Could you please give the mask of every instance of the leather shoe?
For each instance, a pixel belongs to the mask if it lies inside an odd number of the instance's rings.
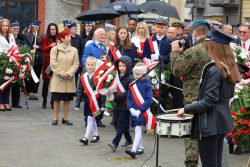
[[[0,111],[5,112],[7,110],[3,109],[0,109]]]
[[[136,157],[136,153],[134,151],[130,150],[125,150],[125,153],[129,155],[130,157],[135,158]]]
[[[88,145],[88,139],[85,137],[82,138],[78,140],[85,145]]]
[[[99,136],[93,136],[93,139],[89,142],[94,143],[98,142],[100,139],[100,137]]]
[[[125,143],[121,145],[121,148],[128,148],[132,147],[133,142],[132,144],[132,142],[125,141]]]
[[[96,122],[98,127],[107,127],[100,121],[98,121]]]
[[[58,120],[53,120],[52,123],[52,125],[58,125]]]
[[[12,108],[22,108],[22,106],[20,105],[12,105]]]
[[[136,151],[136,155],[140,155],[144,153],[144,150],[143,149],[139,149]]]
[[[116,153],[117,147],[113,142],[109,142],[108,145],[114,153],[115,151]]]
[[[68,120],[64,120],[64,118],[62,118],[62,124],[71,125],[73,125],[73,123]]]
[[[42,107],[42,109],[46,109],[47,108],[46,104],[43,104]]]

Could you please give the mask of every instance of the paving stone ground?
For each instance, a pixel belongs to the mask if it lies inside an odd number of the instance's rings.
[[[49,109],[45,110],[41,108],[42,100],[36,101],[29,101],[30,109],[14,109],[10,112],[0,112],[0,167],[80,167],[78,166],[89,167],[140,167],[145,160],[152,154],[154,145],[154,136],[145,134],[143,134],[143,139],[145,147],[145,153],[139,156],[134,160],[130,159],[124,152],[124,149],[120,148],[114,154],[107,145],[114,136],[114,128],[109,124],[111,117],[106,117],[102,120],[106,126],[105,128],[99,128],[99,132],[101,138],[100,142],[94,144],[90,143],[87,147],[79,142],[79,138],[83,136],[85,131],[82,112],[73,111],[73,106],[71,103],[71,110],[69,116],[70,120],[75,124],[72,126],[68,126],[62,125],[60,121],[58,126],[52,126],[51,123],[53,116],[53,110]],[[159,163],[162,167],[183,167],[184,157],[184,148],[183,139],[179,138],[160,138]],[[250,154],[246,154],[238,155],[230,154],[230,161],[231,167],[245,167]],[[143,166],[146,167],[151,167],[155,166],[155,155]],[[132,137],[134,135],[133,128],[131,130]],[[60,118],[62,118],[62,112],[60,112]],[[122,144],[124,141],[124,137],[121,142]],[[22,104],[24,100],[22,96]]]

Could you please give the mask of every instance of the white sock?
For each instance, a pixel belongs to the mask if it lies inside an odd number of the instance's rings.
[[[99,136],[99,135],[97,127],[96,119],[94,117],[93,128],[93,135],[95,136]]]
[[[142,139],[142,126],[136,126],[135,129],[135,136],[133,145],[132,150],[132,151],[136,152],[140,143]]]
[[[138,149],[144,149],[143,142],[142,138],[141,138]]]
[[[92,116],[88,116],[87,119],[87,125],[85,135],[85,139],[86,137],[89,141],[90,132],[91,133],[93,129],[93,122],[95,122],[95,120]]]

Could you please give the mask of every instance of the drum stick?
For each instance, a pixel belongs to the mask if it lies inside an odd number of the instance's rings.
[[[182,108],[173,109],[167,110],[166,110],[163,108],[161,104],[160,103],[160,107],[163,112],[167,113],[172,112],[176,112],[180,109]],[[156,100],[153,96],[153,100],[157,105],[159,103],[158,100]]]

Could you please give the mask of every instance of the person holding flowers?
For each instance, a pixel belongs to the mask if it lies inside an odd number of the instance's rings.
[[[3,19],[0,23],[0,53],[3,52],[5,53],[9,51],[12,46],[16,46],[16,44],[14,36],[11,32],[11,25],[8,19]],[[11,111],[11,109],[9,103],[10,89],[9,84],[4,90],[0,90],[0,111],[6,111],[4,110]]]
[[[127,108],[127,95],[129,87],[129,85],[134,79],[133,75],[132,74],[132,60],[127,56],[122,56],[115,62],[115,66],[118,71],[116,77],[115,76],[116,84],[116,92],[108,96],[109,100],[115,102],[115,104],[113,108],[114,113],[113,116],[114,126],[116,130],[116,135],[112,141],[108,143],[108,146],[115,152],[118,146],[122,136],[124,133],[124,135],[126,139],[125,143],[121,145],[122,148],[126,148],[132,145],[132,139],[129,130],[129,121],[130,113]]]
[[[68,115],[70,103],[73,99],[73,97],[76,91],[74,75],[77,70],[79,66],[79,62],[77,49],[73,47],[70,45],[71,39],[71,35],[70,31],[62,31],[59,36],[61,43],[51,49],[50,56],[50,65],[53,72],[53,74],[51,80],[51,87],[50,92],[52,92],[52,94],[54,101],[54,119],[52,123],[52,125],[57,125],[58,123],[58,117],[60,106],[60,101],[64,101],[64,114],[62,119],[62,123],[68,125],[73,125],[73,123],[68,120]]]
[[[88,145],[90,134],[92,131],[93,133],[93,138],[90,143],[95,143],[99,141],[100,139],[97,127],[96,117],[97,118],[101,116],[100,110],[101,100],[100,96],[95,94],[94,91],[95,88],[94,83],[94,73],[96,68],[97,60],[96,58],[91,55],[87,57],[85,64],[86,72],[80,77],[80,81],[81,85],[79,85],[78,89],[78,93],[80,90],[83,94],[85,91],[84,102],[85,100],[84,109],[84,115],[87,121],[86,130],[84,137],[79,140],[79,141],[85,145]]]

